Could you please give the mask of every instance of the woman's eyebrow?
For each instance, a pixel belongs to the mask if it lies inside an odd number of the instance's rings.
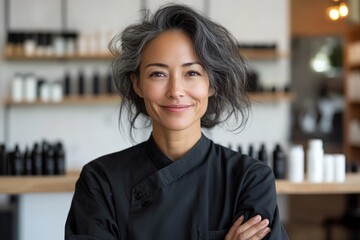
[[[169,66],[165,64],[161,63],[151,63],[147,65],[146,64],[145,68],[152,67],[150,66],[155,66],[160,67],[169,68]]]
[[[169,66],[165,64],[161,63],[151,63],[145,66],[145,68],[147,68],[153,66],[167,68],[169,68]],[[197,64],[198,65],[202,66],[202,64],[201,63],[196,61],[197,62],[190,62],[182,64],[183,67],[186,67]]]

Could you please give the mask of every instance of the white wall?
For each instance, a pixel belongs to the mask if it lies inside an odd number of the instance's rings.
[[[80,169],[83,164],[99,156],[109,152],[116,151],[131,145],[127,138],[119,133],[117,121],[118,108],[116,104],[92,106],[66,106],[12,107],[9,112],[10,116],[10,130],[9,147],[19,142],[21,147],[46,138],[51,141],[59,139],[64,141],[67,151],[68,169]],[[288,28],[288,0],[263,1],[259,0],[207,0],[186,1],[179,1],[193,6],[226,26],[236,36],[239,41],[250,42],[276,42],[282,51],[288,51],[289,47]],[[135,1],[115,0],[77,0],[68,2],[68,24],[69,28],[81,31],[108,30],[120,31],[126,25],[140,18],[139,12],[143,5],[151,9],[155,9],[161,4],[169,1],[157,0],[139,0]],[[256,149],[261,143],[266,143],[270,151],[276,143],[287,144],[289,139],[290,125],[289,106],[288,102],[255,104],[248,125],[242,133],[235,135],[218,127],[208,133],[214,140],[225,145],[231,144],[235,146],[240,143],[246,149],[250,143],[255,144]],[[21,196],[20,205],[20,240],[63,239],[63,226],[72,194],[60,194],[28,194]],[[74,77],[80,69],[84,69],[88,76],[96,70],[105,73],[109,67],[109,62],[105,61],[90,62],[86,61],[64,62],[8,62],[0,57],[0,101],[9,95],[11,77],[16,71],[27,72],[33,71],[37,76],[42,76],[52,80],[62,79],[65,71],[70,71]],[[59,29],[61,25],[58,18],[59,10],[59,0],[38,0],[34,1],[18,0],[11,0],[13,8],[11,12],[11,26],[15,29],[55,29]],[[259,71],[261,80],[266,85],[274,85],[282,87],[289,82],[289,62],[287,58],[271,61],[261,61],[253,62],[253,67]],[[4,141],[4,107],[0,103],[0,141]],[[5,32],[3,24],[0,24],[0,46],[4,46]],[[138,140],[146,138],[148,133],[144,133]],[[0,9],[3,9],[4,0],[0,0]],[[3,55],[3,48],[0,48],[0,56]],[[35,210],[39,208],[43,209],[40,213]]]

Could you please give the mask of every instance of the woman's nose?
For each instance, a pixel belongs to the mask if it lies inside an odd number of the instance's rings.
[[[180,98],[184,96],[184,92],[183,83],[181,77],[177,76],[174,76],[169,79],[169,84],[167,94],[168,97],[173,98]]]

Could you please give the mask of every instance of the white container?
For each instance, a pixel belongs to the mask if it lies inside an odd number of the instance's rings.
[[[12,80],[11,85],[11,97],[14,102],[20,102],[24,100],[24,81],[23,77],[19,74],[16,74]]]
[[[24,82],[25,85],[24,90],[24,100],[28,102],[33,102],[36,100],[37,96],[37,80],[35,76],[31,74],[27,75],[26,76]]]
[[[35,55],[36,47],[36,43],[34,39],[27,39],[26,41],[25,39],[24,48],[24,52],[26,56],[33,56]]]
[[[51,99],[51,85],[47,82],[45,82],[41,85],[40,90],[40,100],[44,102],[49,102]]]
[[[65,41],[62,35],[60,34],[59,34],[55,37],[54,41],[54,45],[55,53],[56,56],[60,56],[60,57],[65,55]]]
[[[343,154],[335,154],[334,157],[334,165],[335,169],[334,173],[334,178],[335,182],[345,182],[346,178],[346,162],[345,155]]]
[[[56,82],[52,84],[51,95],[51,100],[55,102],[59,102],[63,100],[63,91],[62,84],[60,82]]]
[[[291,148],[289,153],[288,166],[288,180],[291,182],[299,183],[304,181],[304,151],[302,146],[300,145],[296,145],[292,147]]]
[[[323,181],[323,174],[324,158],[323,144],[322,140],[318,139],[313,139],[309,141],[307,153],[307,178],[309,182],[318,183],[319,183]]]
[[[334,182],[335,166],[334,159],[334,155],[330,154],[325,154],[324,157],[324,182]]]

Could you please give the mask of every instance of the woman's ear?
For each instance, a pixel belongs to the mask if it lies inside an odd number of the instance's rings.
[[[209,88],[209,92],[208,96],[210,97],[214,95],[215,92],[213,87],[210,86]]]
[[[130,76],[132,82],[132,86],[135,92],[138,96],[142,98],[143,96],[141,88],[139,86],[139,80],[137,76],[135,75],[137,74],[132,73]]]

